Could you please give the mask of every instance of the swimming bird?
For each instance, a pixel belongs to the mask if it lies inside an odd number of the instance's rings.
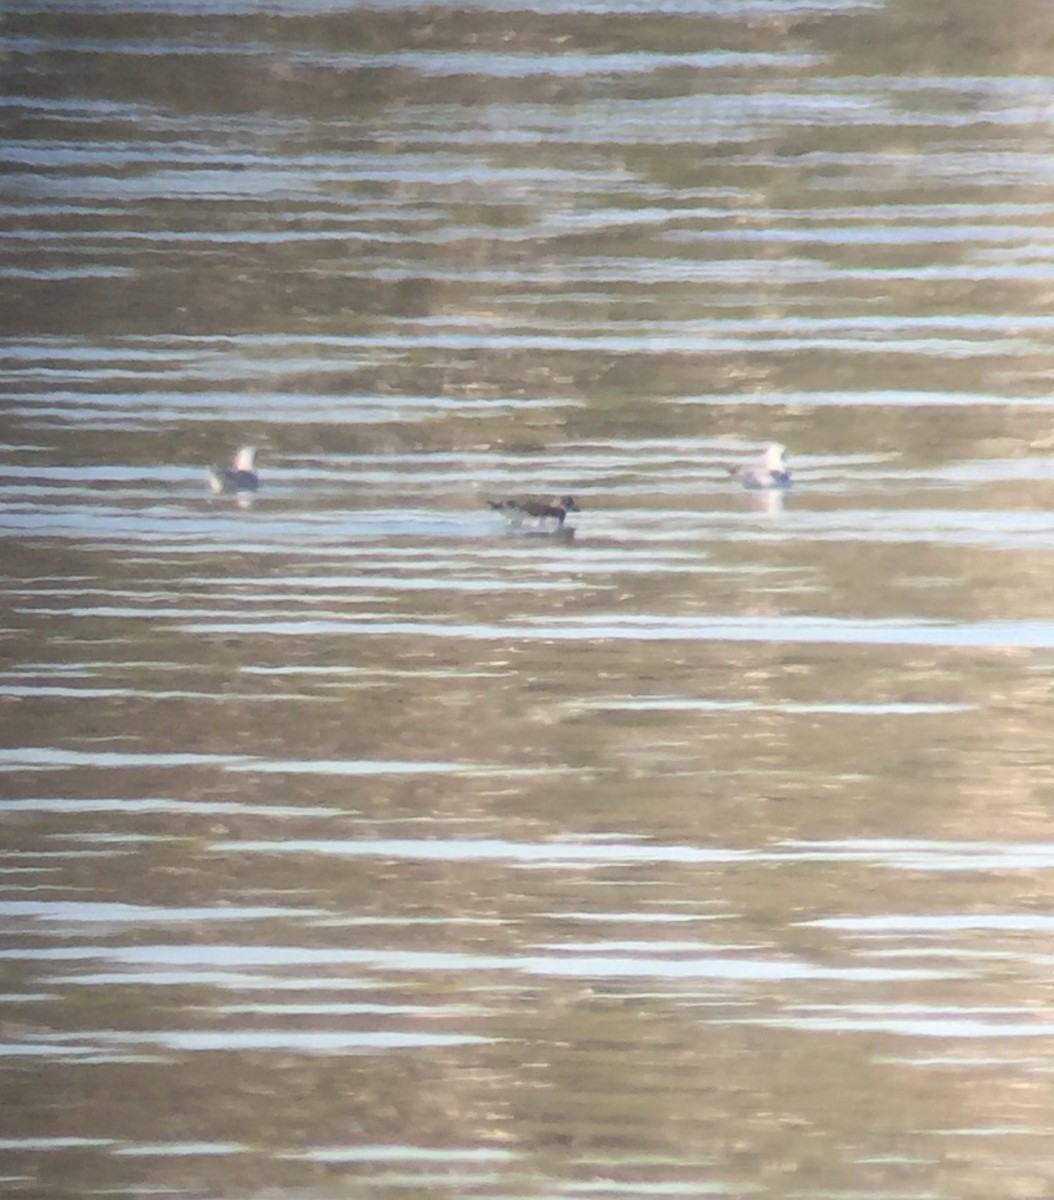
[[[792,486],[792,477],[785,460],[785,447],[777,442],[767,446],[757,459],[743,464],[727,467],[729,474],[740,481],[743,487],[751,490],[768,489],[785,489]]]
[[[259,481],[255,466],[255,446],[243,446],[237,452],[230,467],[210,465],[208,469],[208,478],[213,491],[217,493],[232,493],[250,491],[256,491],[259,485]]]
[[[514,497],[487,501],[490,508],[500,512],[513,524],[518,524],[529,517],[541,522],[555,521],[558,528],[563,526],[567,513],[581,511],[574,498],[568,494],[549,501],[536,497]]]

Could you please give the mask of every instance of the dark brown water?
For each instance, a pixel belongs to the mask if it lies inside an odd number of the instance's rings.
[[[1054,1193],[1054,401],[1053,7],[837,0],[463,0],[462,4],[107,0],[8,0],[2,30],[0,608],[0,1182],[6,1195],[34,1197],[771,1197],[775,1200],[1043,1199]],[[507,527],[485,499],[519,491],[578,497],[564,536]],[[788,445],[797,486],[786,496],[742,492],[724,469],[773,440]],[[210,495],[204,465],[257,444],[262,484],[255,498]]]

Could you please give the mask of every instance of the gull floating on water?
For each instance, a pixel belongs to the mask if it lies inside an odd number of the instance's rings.
[[[785,460],[785,447],[777,442],[767,446],[758,458],[749,462],[727,468],[730,475],[740,481],[743,487],[751,490],[770,489],[786,489],[792,486],[792,477]]]
[[[563,527],[567,513],[580,511],[575,499],[568,494],[551,500],[534,497],[515,497],[487,501],[490,508],[500,512],[513,524],[519,524],[529,518],[541,523],[555,522],[558,529]]]
[[[233,493],[251,491],[256,491],[259,485],[259,481],[255,466],[255,448],[251,446],[243,446],[237,452],[230,467],[211,465],[208,469],[209,482],[215,493]]]

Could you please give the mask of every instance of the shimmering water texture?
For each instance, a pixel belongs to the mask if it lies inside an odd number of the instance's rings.
[[[0,1185],[12,1197],[443,1198],[767,1197],[771,1200],[1043,1200],[1053,1195],[1054,569],[1051,58],[1054,6],[932,0],[439,0],[165,0],[13,0],[4,7],[0,74],[7,168],[0,178],[0,634]],[[783,444],[792,480],[750,488],[738,467]],[[259,486],[206,473],[251,445]],[[526,495],[564,514],[497,507]]]

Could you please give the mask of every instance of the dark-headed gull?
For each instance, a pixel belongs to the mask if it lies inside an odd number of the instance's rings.
[[[555,521],[558,528],[562,527],[567,513],[581,511],[572,495],[564,495],[551,500],[535,497],[515,497],[487,501],[489,507],[502,513],[510,522],[519,523],[528,518],[540,521]]]

